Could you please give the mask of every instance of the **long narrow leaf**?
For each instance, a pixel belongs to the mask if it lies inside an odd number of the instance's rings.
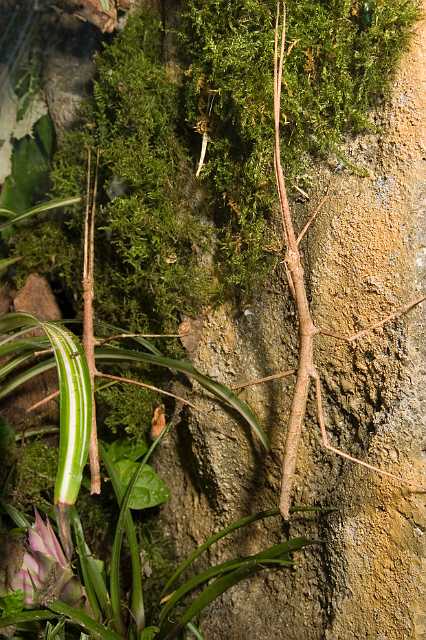
[[[254,559],[243,566],[215,580],[208,586],[201,593],[188,607],[179,619],[174,625],[168,624],[160,628],[158,640],[171,640],[177,636],[185,626],[213,601],[231,587],[252,575],[257,571],[268,566],[282,566],[283,561],[276,559],[266,559],[262,561],[258,559]]]
[[[162,356],[112,347],[101,347],[96,350],[96,359],[100,362],[104,361],[110,363],[130,362],[150,364],[181,372],[194,379],[204,388],[236,410],[248,423],[260,440],[265,448],[269,449],[269,442],[256,417],[248,405],[240,399],[226,386],[216,382],[201,373],[189,362],[185,360],[176,360]]]
[[[7,270],[9,267],[22,259],[22,257],[14,257],[12,258],[8,258],[0,259],[0,273],[3,271]]]
[[[84,585],[91,611],[96,621],[101,621],[101,610],[94,584],[94,579],[92,568],[89,561],[93,559],[91,556],[90,551],[86,543],[80,519],[75,509],[73,509],[71,513],[71,520],[76,544],[77,552]]]
[[[216,382],[200,373],[190,362],[183,360],[176,360],[153,354],[112,347],[101,347],[96,349],[95,355],[97,363],[114,364],[121,364],[126,362],[143,363],[162,367],[174,371],[179,371],[194,379],[204,388],[236,410],[248,423],[261,441],[265,448],[269,449],[269,439],[261,427],[255,415],[247,404],[236,396],[228,387]],[[54,366],[53,360],[46,359],[27,372],[22,373],[17,380],[13,380],[0,391],[0,400],[32,377],[46,371]],[[0,332],[1,330],[1,318],[0,320]]]
[[[58,601],[53,603],[49,604],[49,609],[57,614],[66,616],[71,622],[80,627],[95,637],[104,640],[122,640],[120,636],[113,631],[95,621],[86,614],[83,610],[72,607],[62,602]]]
[[[18,214],[10,210],[2,208],[0,210],[0,215],[6,215],[10,218],[0,225],[0,231],[1,231],[9,226],[28,218],[39,213],[43,213],[57,208],[69,206],[77,203],[81,201],[81,197],[72,197],[64,199],[58,200],[53,200],[36,206],[22,213]]]
[[[0,628],[21,624],[21,623],[34,622],[49,620],[57,617],[56,614],[46,610],[34,610],[30,611],[24,611],[20,613],[9,616],[4,617],[0,617]]]
[[[215,543],[222,538],[239,529],[259,520],[279,515],[279,508],[266,511],[261,512],[248,516],[244,517],[236,521],[212,535],[202,544],[197,547],[185,560],[180,563],[164,587],[162,593],[162,597],[171,590],[172,585],[176,582],[181,575],[192,563]]]
[[[170,612],[186,595],[199,586],[213,578],[230,572],[241,567],[251,564],[253,560],[260,560],[257,554],[252,556],[230,560],[220,564],[213,566],[189,579],[170,596],[162,610],[159,618],[161,625],[166,620]],[[265,560],[272,559],[279,560],[282,566],[292,566],[293,563],[289,560],[278,557],[286,551],[279,552],[279,550],[275,550],[277,558],[269,557],[265,556]]]
[[[145,613],[142,583],[142,573],[140,557],[136,531],[130,509],[127,509],[127,513],[125,521],[125,531],[129,547],[131,559],[132,575],[131,612],[136,625],[137,631],[141,632],[145,625]],[[121,505],[125,491],[122,487],[113,463],[106,448],[101,444],[100,446],[101,456],[112,484],[113,488],[118,504]]]
[[[129,508],[129,503],[134,489],[144,468],[154,451],[173,426],[169,423],[159,436],[155,439],[142,459],[127,488],[121,503],[119,516],[114,537],[111,557],[110,580],[110,589],[114,620],[117,630],[121,630],[124,628],[121,611],[120,582],[120,560],[123,537],[125,532],[127,515]]]

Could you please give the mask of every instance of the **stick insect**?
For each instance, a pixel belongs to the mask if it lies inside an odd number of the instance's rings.
[[[296,233],[288,200],[281,160],[280,127],[281,95],[283,68],[285,56],[286,10],[285,2],[277,1],[274,46],[274,169],[282,223],[285,252],[284,262],[289,286],[296,308],[298,320],[299,348],[295,384],[288,423],[282,472],[280,504],[280,511],[284,519],[288,521],[300,439],[306,413],[307,401],[311,383],[313,383],[316,399],[316,410],[323,446],[330,451],[346,459],[400,482],[405,482],[395,475],[356,458],[335,447],[330,443],[325,423],[320,377],[314,362],[314,340],[317,335],[322,334],[352,343],[371,331],[400,316],[425,300],[424,296],[405,306],[376,324],[349,337],[343,337],[320,329],[315,325],[309,305],[300,250],[300,243],[319,211],[319,206],[298,236]]]

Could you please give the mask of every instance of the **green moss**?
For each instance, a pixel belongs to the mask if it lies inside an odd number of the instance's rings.
[[[147,431],[150,427],[154,409],[160,402],[158,394],[147,389],[142,389],[132,385],[120,385],[122,384],[109,387],[97,393],[98,400],[102,406],[102,411],[105,415],[104,424],[111,432],[119,437],[133,437],[138,441],[143,440]],[[122,376],[135,377],[135,372],[122,372]]]
[[[40,440],[23,443],[18,450],[16,466],[16,473],[15,488],[13,496],[14,505],[24,510],[32,510],[32,508],[38,506],[42,507],[52,503],[52,493],[55,480],[57,461],[57,452],[56,447],[50,445]]]
[[[272,118],[272,61],[275,0],[188,0],[183,27],[182,50],[187,59],[186,82],[186,102],[187,118],[194,128],[207,127],[211,141],[203,174],[205,181],[216,194],[222,228],[221,261],[232,282],[247,288],[253,287],[253,273],[264,274],[266,237],[272,207],[275,200],[272,160],[273,125]],[[303,188],[309,179],[311,157],[325,155],[338,146],[346,134],[358,133],[370,127],[368,118],[369,110],[386,92],[397,62],[408,41],[411,28],[418,14],[417,2],[407,0],[378,0],[367,3],[354,0],[287,0],[287,54],[283,79],[282,128],[282,156],[290,193],[295,185]]]

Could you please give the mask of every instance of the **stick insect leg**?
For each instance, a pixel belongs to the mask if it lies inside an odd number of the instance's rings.
[[[381,320],[351,335],[347,336],[325,329],[320,329],[318,333],[322,335],[330,337],[351,344],[368,334],[373,332],[377,329],[381,328],[387,323],[397,319],[411,311],[414,308],[426,300],[426,296],[424,295],[401,307]]]
[[[391,478],[401,484],[412,486],[410,483],[389,472],[383,470],[346,453],[335,447],[331,444],[326,429],[323,407],[321,385],[320,379],[318,373],[313,376],[315,381],[316,400],[317,406],[317,417],[320,428],[323,446],[328,450],[344,458],[380,474]]]

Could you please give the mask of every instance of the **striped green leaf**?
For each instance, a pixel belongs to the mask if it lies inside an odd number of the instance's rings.
[[[269,440],[259,423],[257,418],[249,406],[243,401],[230,389],[224,385],[215,381],[199,372],[191,363],[185,360],[178,360],[140,351],[135,351],[108,346],[97,348],[95,352],[96,361],[101,364],[121,364],[125,363],[146,364],[163,367],[173,371],[178,371],[195,380],[205,389],[238,412],[248,423],[265,448],[269,450]],[[0,400],[29,379],[54,367],[54,359],[47,359],[24,372],[20,373],[4,386],[0,392]]]
[[[58,372],[60,396],[60,432],[59,455],[55,488],[55,503],[58,509],[60,534],[66,551],[70,554],[70,535],[67,514],[68,508],[75,503],[81,485],[83,470],[87,460],[92,414],[91,383],[86,358],[79,339],[61,326],[52,322],[42,322],[30,314],[16,313],[0,317],[0,331],[4,332],[16,330],[29,329],[40,327],[46,334],[54,353],[54,359]],[[38,373],[51,367],[52,363],[43,362],[33,367]],[[21,383],[29,379],[28,371],[18,377]],[[19,356],[18,360],[28,356]]]

